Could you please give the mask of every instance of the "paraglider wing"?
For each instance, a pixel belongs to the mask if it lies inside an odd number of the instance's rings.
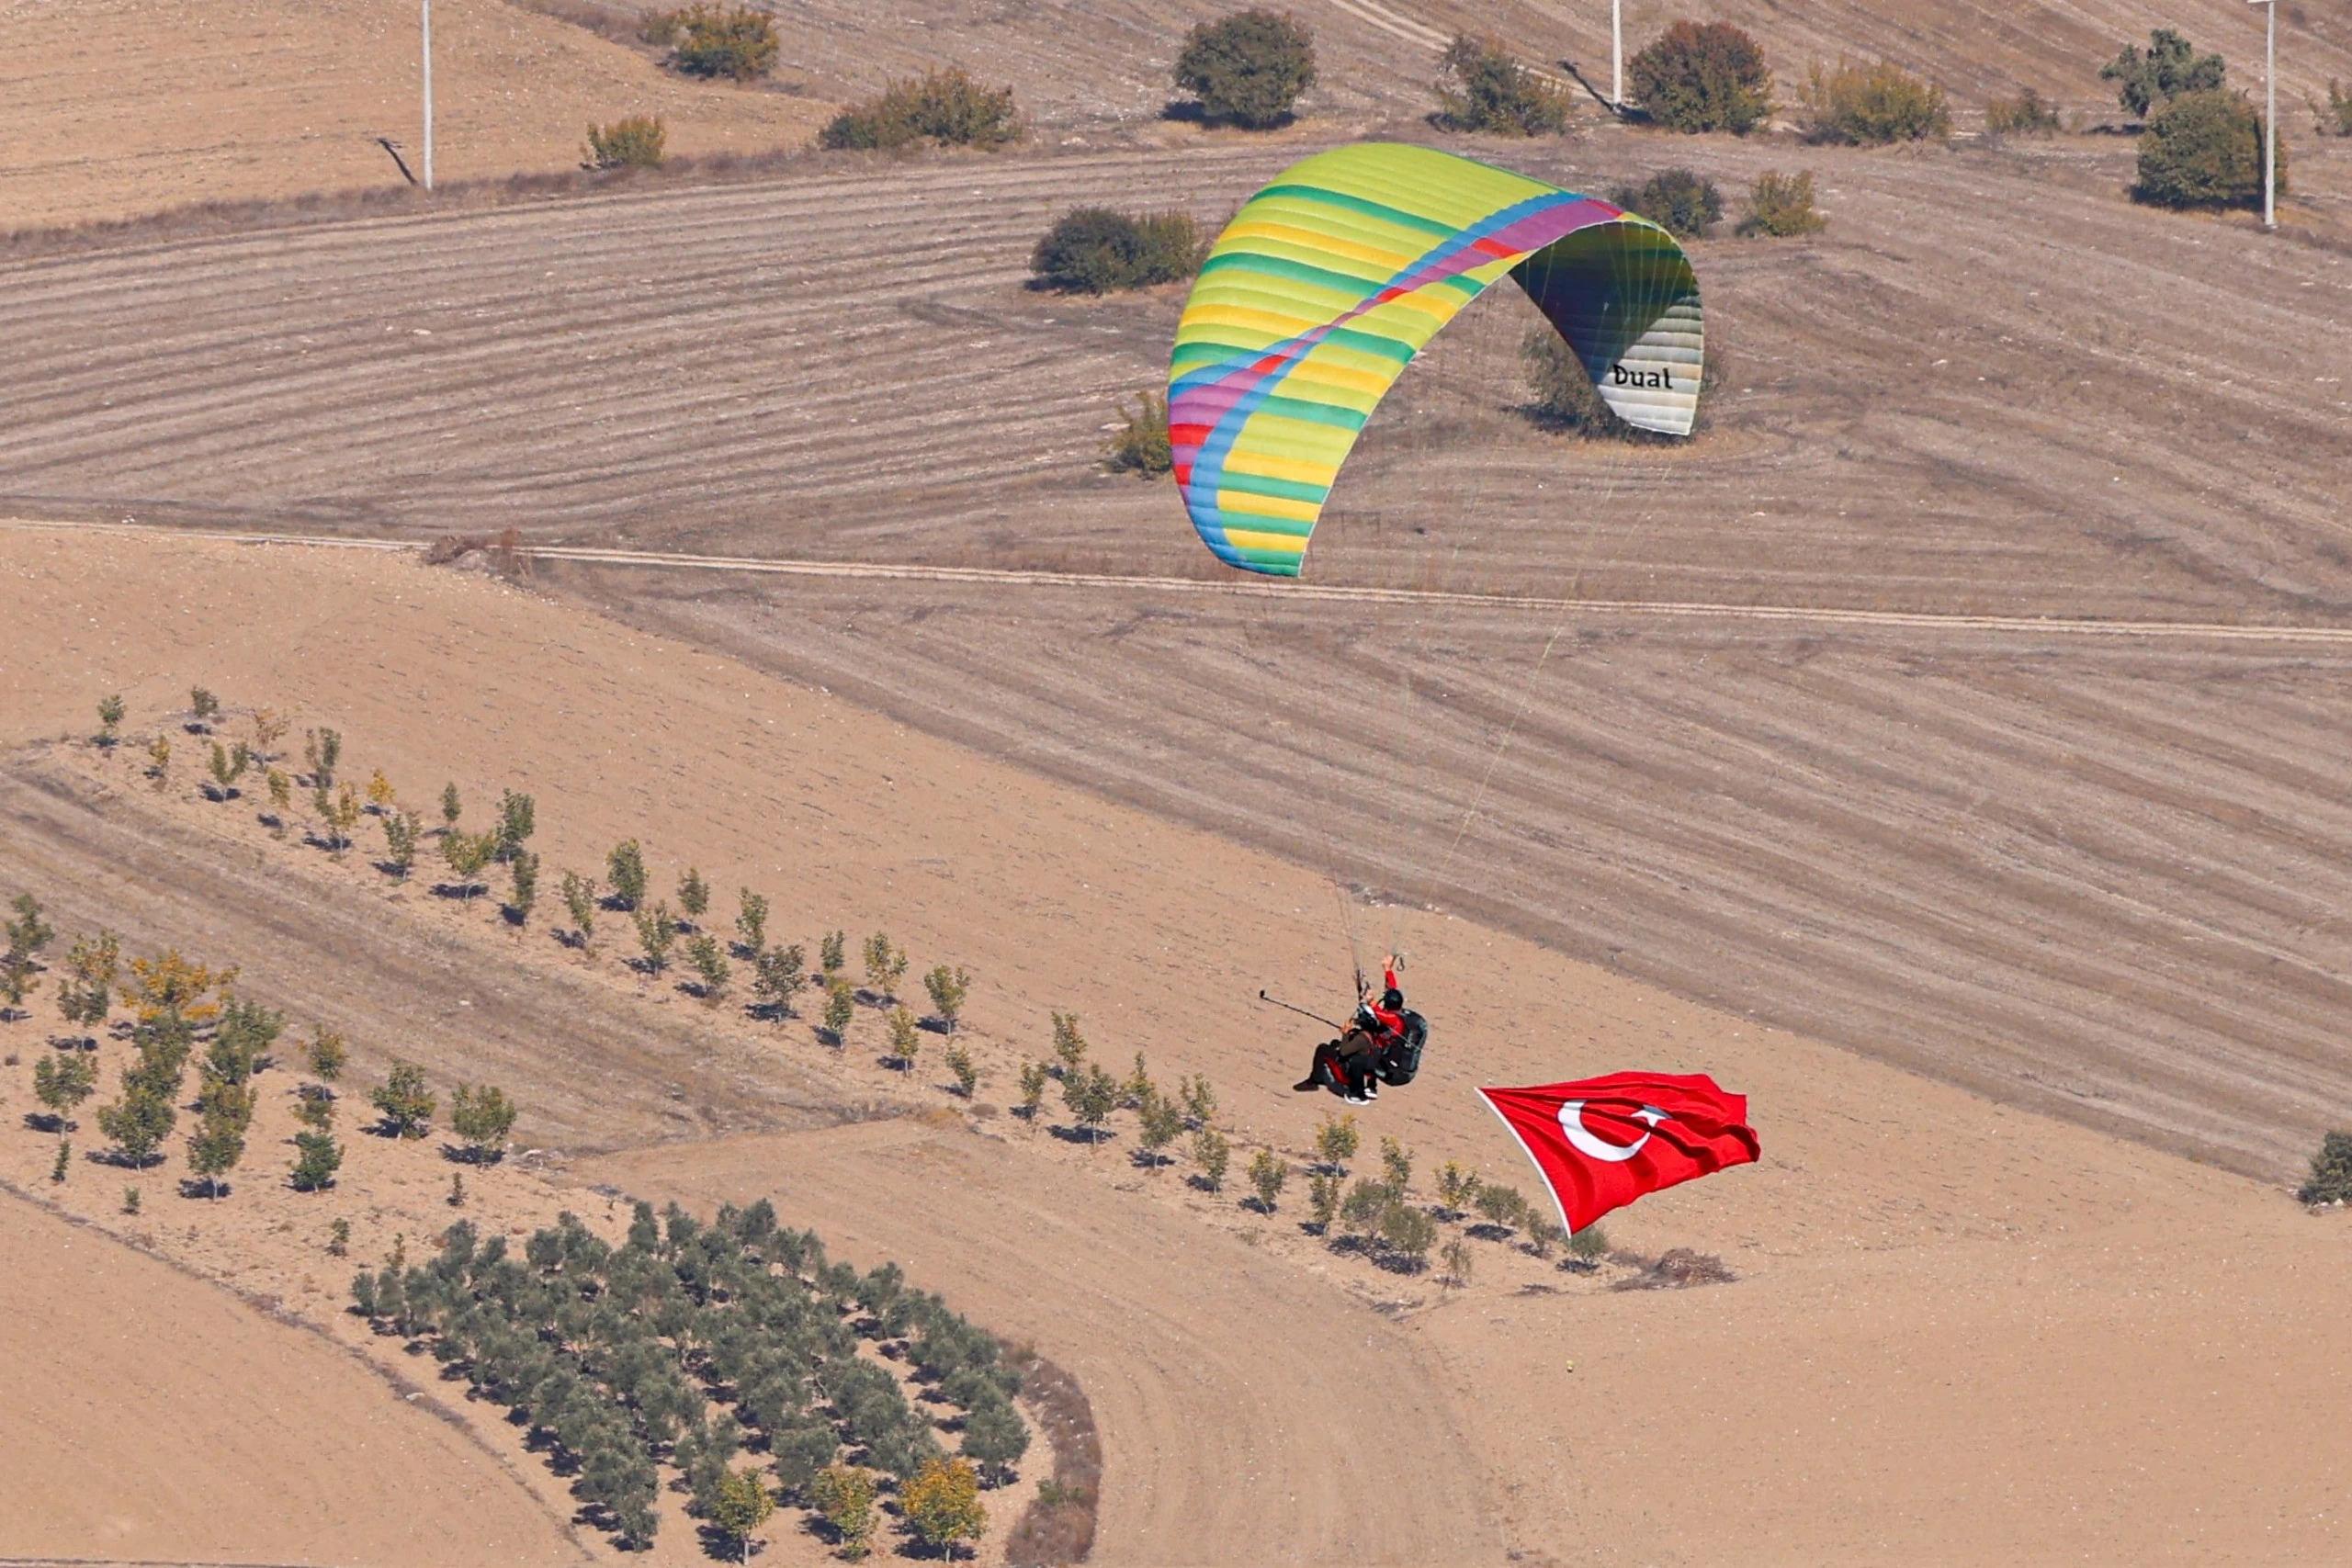
[[[1704,350],[1695,278],[1680,248],[1662,228],[1608,204],[1454,154],[1411,145],[1364,142],[1301,161],[1244,205],[1209,252],[1178,328],[1170,369],[1170,431],[1179,488],[1202,540],[1228,565],[1294,577],[1337,473],[1378,400],[1436,332],[1496,280],[1513,276],[1578,355],[1606,403],[1630,424],[1668,434],[1688,434],[1694,420]]]

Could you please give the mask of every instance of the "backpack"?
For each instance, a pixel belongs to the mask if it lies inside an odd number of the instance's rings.
[[[1399,1036],[1390,1041],[1381,1048],[1376,1066],[1378,1077],[1383,1083],[1392,1086],[1408,1085],[1417,1075],[1428,1036],[1428,1027],[1424,1019],[1416,1012],[1408,1010],[1403,1013],[1404,1027]]]

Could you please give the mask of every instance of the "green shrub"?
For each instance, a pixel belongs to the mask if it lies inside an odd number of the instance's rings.
[[[876,932],[865,941],[862,955],[869,987],[887,1000],[895,1000],[895,987],[903,976],[909,963],[903,949],[895,946],[886,933]]]
[[[1050,1073],[1046,1065],[1041,1061],[1028,1060],[1023,1063],[1019,1077],[1021,1096],[1017,1111],[1033,1122],[1040,1109],[1045,1089],[1050,1078]]]
[[[1950,113],[1942,87],[1885,62],[1860,65],[1842,62],[1833,70],[1815,63],[1801,95],[1807,139],[1816,141],[1862,145],[1884,145],[1905,140],[1941,139],[1950,134]]]
[[[1815,232],[1826,226],[1826,219],[1816,210],[1815,179],[1809,171],[1788,175],[1777,171],[1768,171],[1758,176],[1751,187],[1748,199],[1748,211],[1737,226],[1736,232],[1746,236],[1792,237]]]
[[[845,934],[839,930],[824,934],[820,942],[820,969],[829,981],[845,966]]]
[[[650,13],[639,33],[649,42],[667,46],[670,51],[663,63],[681,73],[709,78],[723,76],[747,82],[771,71],[780,50],[772,16],[747,6],[698,4],[682,9]]]
[[[1401,1200],[1409,1189],[1413,1168],[1413,1160],[1410,1152],[1394,1136],[1383,1136],[1380,1145],[1385,1184]]]
[[[678,932],[676,920],[666,902],[660,902],[650,908],[640,908],[635,913],[634,919],[648,972],[659,974],[666,970]]]
[[[608,855],[606,879],[621,908],[635,911],[648,892],[649,879],[639,841],[630,840],[615,846]]]
[[[101,747],[110,749],[119,742],[119,729],[126,711],[123,698],[119,693],[101,699],[96,707],[101,722],[101,731],[95,742]]]
[[[2323,107],[2316,99],[2311,100],[2321,134],[2352,138],[2352,94],[2346,93],[2336,79],[2331,78],[2327,104]]]
[[[1473,1199],[1478,1213],[1487,1223],[1509,1228],[1523,1224],[1529,1218],[1526,1199],[1515,1189],[1506,1186],[1483,1186]]]
[[[689,919],[697,920],[708,908],[710,894],[708,885],[695,867],[690,866],[681,878],[678,889],[680,906]]]
[[[476,1163],[493,1163],[503,1156],[511,1130],[518,1113],[517,1107],[497,1088],[486,1085],[478,1088],[461,1082],[454,1091],[451,1112],[451,1128],[466,1145],[467,1157]]]
[[[1200,1181],[1210,1191],[1221,1191],[1230,1159],[1230,1141],[1213,1128],[1204,1127],[1195,1132],[1193,1151],[1194,1161],[1200,1168]]]
[[[2060,117],[2056,106],[2041,98],[2034,87],[2025,86],[2015,98],[1995,99],[1986,104],[1985,131],[1991,136],[2031,135],[2049,136],[2060,130]]]
[[[864,1556],[876,1523],[876,1490],[872,1473],[861,1468],[833,1463],[817,1473],[806,1487],[809,1501],[839,1538],[844,1556]]]
[[[1351,1234],[1376,1235],[1381,1218],[1396,1201],[1396,1194],[1386,1185],[1366,1179],[1359,1179],[1350,1188],[1337,1213],[1342,1228]]]
[[[2312,1158],[2309,1179],[2297,1194],[2305,1204],[2340,1203],[2352,1202],[2352,1133],[2333,1130],[2325,1134],[2320,1150]]]
[[[1340,1206],[1340,1182],[1339,1177],[1316,1172],[1309,1177],[1309,1206],[1311,1222],[1318,1231],[1327,1231],[1335,1219]]]
[[[1297,99],[1317,79],[1311,32],[1287,13],[1252,8],[1217,22],[1194,25],[1172,69],[1176,87],[1197,97],[1206,118],[1252,129],[1271,128],[1288,120]]]
[[[1602,401],[1581,361],[1552,327],[1541,324],[1529,329],[1521,342],[1521,357],[1534,398],[1530,411],[1540,423],[1588,434],[1613,434],[1623,423]]]
[[[753,961],[752,990],[762,1004],[771,1009],[777,1021],[791,1015],[793,996],[807,983],[803,968],[803,951],[797,943],[782,947],[760,949]]]
[[[1252,1158],[1247,1173],[1257,1196],[1261,1213],[1271,1214],[1275,1211],[1276,1201],[1290,1173],[1289,1166],[1271,1148],[1260,1148]]]
[[[1136,407],[1131,410],[1123,402],[1115,406],[1121,422],[1105,441],[1105,465],[1113,472],[1131,472],[1147,480],[1171,473],[1173,462],[1166,394],[1148,390],[1138,395]]]
[[[740,887],[739,892],[739,913],[733,924],[744,949],[755,957],[765,949],[765,925],[770,909],[768,898],[747,887]]]
[[[632,116],[605,125],[588,124],[582,165],[593,170],[607,170],[625,167],[660,167],[664,160],[665,128],[659,117]]]
[[[1437,1172],[1437,1184],[1441,1203],[1451,1212],[1463,1210],[1475,1201],[1483,1189],[1483,1184],[1476,1173],[1449,1159]]]
[[[968,1050],[960,1043],[949,1046],[943,1055],[943,1062],[956,1080],[957,1093],[968,1100],[974,1096],[978,1077],[978,1066]]]
[[[1567,1239],[1567,1247],[1572,1257],[1589,1264],[1597,1262],[1608,1253],[1610,1244],[1605,1232],[1597,1223],[1575,1232]]]
[[[1430,1214],[1420,1208],[1399,1201],[1391,1204],[1380,1216],[1378,1230],[1381,1240],[1417,1270],[1425,1266],[1426,1257],[1437,1235],[1437,1224]]]
[[[1041,285],[1068,291],[1099,294],[1180,281],[1196,275],[1206,245],[1197,223],[1189,213],[1126,214],[1101,207],[1071,209],[1057,220],[1033,249],[1030,270]]]
[[[956,1029],[970,988],[970,976],[966,969],[941,964],[925,974],[924,984],[936,1015],[951,1032]]]
[[[922,1043],[922,1032],[917,1019],[910,1010],[901,1006],[892,1009],[886,1018],[891,1043],[891,1052],[903,1071],[913,1072]]]
[[[1055,1053],[1063,1065],[1065,1077],[1077,1071],[1088,1050],[1087,1043],[1079,1027],[1080,1020],[1078,1014],[1056,1012],[1051,1014]]]
[[[46,1055],[36,1061],[34,1076],[35,1097],[47,1108],[60,1129],[70,1129],[74,1124],[66,1118],[95,1091],[97,1080],[96,1058],[78,1051],[61,1055]]]
[[[820,145],[830,150],[893,150],[925,141],[940,146],[965,146],[990,152],[1018,141],[1025,131],[1011,85],[990,90],[975,82],[962,67],[955,66],[920,78],[890,81],[880,95],[842,110],[820,134]]]
[[[585,946],[593,935],[598,886],[594,878],[586,878],[568,870],[563,873],[560,885],[561,895],[568,912],[578,933],[580,945]]]
[[[1451,130],[1527,136],[1559,132],[1566,126],[1568,97],[1496,42],[1457,34],[1441,60],[1442,75],[1435,87],[1440,106],[1434,119],[1441,128]]]
[[[333,1186],[343,1157],[341,1146],[332,1135],[323,1132],[303,1132],[295,1136],[298,1157],[290,1174],[290,1183],[298,1191],[318,1191]]]
[[[1103,1123],[1117,1106],[1120,1097],[1118,1081],[1099,1066],[1087,1066],[1066,1073],[1062,1083],[1065,1102],[1081,1129],[1088,1133],[1090,1145],[1100,1142]]]
[[[1360,1146],[1360,1134],[1353,1112],[1337,1116],[1327,1113],[1315,1136],[1315,1152],[1323,1163],[1342,1172]]]
[[[1657,123],[1685,132],[1726,130],[1744,135],[1763,122],[1771,110],[1772,77],[1760,46],[1747,32],[1730,23],[1678,22],[1627,62],[1633,97]]]
[[[315,1024],[312,1038],[306,1045],[304,1053],[312,1072],[321,1078],[331,1082],[338,1078],[347,1061],[347,1051],[341,1033]]]
[[[827,1002],[822,1015],[822,1029],[835,1046],[845,1045],[846,1031],[854,1017],[855,1006],[854,989],[847,981],[836,979],[829,983]]]
[[[1723,200],[1715,183],[1687,168],[1672,168],[1653,176],[1639,187],[1619,187],[1610,199],[1620,208],[1653,220],[1680,238],[1702,237],[1723,214]]]
[[[2135,200],[2175,208],[2259,207],[2263,189],[2263,126],[2259,114],[2237,93],[2215,90],[2185,93],[2172,98],[2153,115],[2140,141]],[[2277,156],[2277,189],[2283,194],[2287,188],[2287,158],[2282,141]]]
[[[2116,83],[2120,106],[2135,118],[2143,118],[2154,108],[2183,94],[2218,90],[2224,85],[2225,63],[2220,53],[2199,54],[2186,37],[2171,28],[2156,28],[2151,32],[2149,47],[2144,55],[2136,46],[2126,44],[2116,58],[2100,67],[2099,80]]]

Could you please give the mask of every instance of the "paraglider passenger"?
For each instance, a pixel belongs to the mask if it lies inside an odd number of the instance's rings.
[[[1318,1044],[1307,1078],[1294,1086],[1295,1093],[1329,1089],[1351,1103],[1368,1103],[1377,1098],[1381,1077],[1396,1082],[1410,1081],[1410,1068],[1400,1077],[1381,1071],[1385,1066],[1397,1063],[1408,1043],[1408,1032],[1419,1020],[1407,1010],[1396,974],[1398,960],[1392,954],[1384,958],[1382,987],[1364,988],[1350,1027],[1341,1037]],[[1412,1066],[1418,1066],[1416,1046]]]

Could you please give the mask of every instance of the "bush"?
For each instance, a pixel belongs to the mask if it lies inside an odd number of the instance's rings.
[[[683,9],[649,14],[639,33],[647,41],[668,46],[670,51],[663,63],[681,73],[709,78],[725,76],[740,82],[752,80],[771,71],[780,51],[772,17],[750,7],[699,4]]]
[[[792,1014],[791,998],[807,983],[803,969],[803,951],[797,943],[780,948],[763,948],[753,959],[752,991],[779,1021]]]
[[[664,160],[665,129],[659,117],[634,116],[601,126],[592,122],[587,126],[583,165],[594,171],[628,167],[660,167]]]
[[[1473,1199],[1478,1213],[1489,1224],[1506,1227],[1514,1227],[1526,1223],[1529,1217],[1527,1201],[1516,1189],[1506,1186],[1483,1186]]]
[[[1248,1177],[1257,1194],[1261,1212],[1270,1214],[1275,1212],[1276,1201],[1290,1173],[1289,1166],[1271,1148],[1261,1148],[1253,1157],[1248,1168]]]
[[[1842,62],[1833,71],[1815,63],[1800,97],[1805,112],[1805,134],[1811,141],[1860,145],[1883,145],[1905,140],[1942,139],[1950,134],[1950,115],[1943,88],[1889,63],[1853,64]]]
[[[1147,390],[1138,396],[1136,407],[1130,411],[1123,402],[1115,407],[1122,422],[1105,441],[1105,466],[1114,472],[1130,472],[1149,480],[1170,473],[1173,466],[1167,399],[1164,394]]]
[[[2052,135],[2060,129],[2060,117],[2056,107],[2041,98],[2033,87],[2026,86],[2014,98],[1991,100],[1986,107],[1985,132],[1996,137],[2014,135]]]
[[[2309,1179],[2297,1193],[2298,1198],[2307,1204],[2352,1202],[2352,1133],[2333,1130],[2325,1134],[2320,1150],[2312,1158]]]
[[[1770,111],[1772,78],[1760,46],[1747,32],[1730,23],[1678,22],[1627,63],[1633,96],[1657,123],[1685,132],[1724,130],[1744,135],[1763,122]]]
[[[1653,176],[1640,187],[1619,187],[1611,197],[1616,206],[1657,223],[1680,238],[1702,237],[1723,214],[1723,200],[1715,183],[1686,168],[1672,168]]]
[[[1068,291],[1097,294],[1180,281],[1196,275],[1206,246],[1196,220],[1188,213],[1128,214],[1103,208],[1080,208],[1064,213],[1039,240],[1031,256],[1030,270],[1041,285]]]
[[[690,866],[680,879],[678,890],[679,903],[688,919],[697,920],[707,909],[710,897],[708,885],[695,867]]]
[[[1788,175],[1776,171],[1767,171],[1757,178],[1749,192],[1748,211],[1736,230],[1742,236],[1792,237],[1817,231],[1827,222],[1815,207],[1815,189],[1813,176],[1808,171]]]
[[[1181,1107],[1153,1090],[1138,1106],[1138,1143],[1156,1169],[1159,1162],[1159,1152],[1179,1136],[1183,1129],[1184,1119]]]
[[[1461,1211],[1476,1200],[1484,1189],[1481,1179],[1472,1171],[1462,1167],[1456,1162],[1449,1160],[1437,1172],[1437,1184],[1441,1203],[1449,1211]]]
[[[1376,1234],[1382,1217],[1396,1201],[1396,1194],[1385,1185],[1366,1179],[1358,1179],[1338,1206],[1338,1216],[1344,1229],[1352,1234]]]
[[[739,892],[739,913],[733,923],[744,951],[755,958],[765,949],[765,924],[770,909],[768,898],[747,887],[740,887]]]
[[[1379,1235],[1385,1245],[1408,1260],[1415,1271],[1424,1267],[1427,1254],[1436,1239],[1438,1226],[1432,1217],[1420,1208],[1399,1201],[1393,1203],[1379,1216]]]
[[[1100,1142],[1102,1125],[1117,1105],[1120,1098],[1118,1082],[1099,1066],[1089,1066],[1066,1072],[1062,1084],[1065,1102],[1080,1127],[1088,1134],[1090,1145]]]
[[[968,1100],[975,1095],[978,1075],[978,1065],[968,1050],[959,1043],[950,1046],[944,1055],[943,1061],[956,1081],[956,1092]]]
[[[369,1092],[370,1102],[382,1113],[384,1130],[405,1140],[425,1137],[438,1101],[428,1090],[423,1068],[415,1064],[395,1059],[385,1082]]]
[[[2259,207],[2263,187],[2263,126],[2259,114],[2238,94],[2216,90],[2181,94],[2162,107],[2149,121],[2140,145],[2134,200],[2175,208]],[[2277,156],[2277,187],[2282,194],[2287,188],[2287,160],[2283,142]]]
[[[910,1010],[899,1005],[887,1015],[892,1054],[903,1071],[912,1072],[921,1045],[922,1032],[918,1021]]]
[[[1311,1223],[1319,1230],[1327,1231],[1336,1217],[1341,1203],[1340,1178],[1331,1175],[1317,1173],[1309,1176],[1309,1205]]]
[[[2321,134],[2352,138],[2352,94],[2346,93],[2335,79],[2331,77],[2327,102],[2324,108],[2314,98],[2311,104],[2318,119],[2318,129]]]
[[[862,957],[869,987],[887,1000],[895,1000],[895,986],[903,977],[908,963],[904,950],[895,946],[885,932],[876,932],[866,940],[863,947]]]
[[[837,1047],[845,1044],[846,1032],[854,1017],[855,1005],[854,989],[846,981],[835,979],[829,984],[827,999],[821,1021],[823,1032]]]
[[[317,1024],[314,1028],[312,1039],[305,1046],[305,1055],[311,1071],[319,1077],[331,1082],[338,1078],[347,1061],[347,1050],[339,1032]]]
[[[1573,1258],[1589,1264],[1597,1262],[1608,1253],[1610,1245],[1605,1231],[1597,1223],[1575,1232],[1567,1237],[1567,1248]]]
[[[697,975],[701,996],[707,1001],[715,1002],[726,990],[731,979],[731,966],[727,963],[718,939],[705,932],[691,938],[686,944],[689,961]]]
[[[102,748],[110,749],[119,742],[119,729],[126,711],[123,698],[119,693],[99,700],[97,712],[101,721],[101,731],[95,742]]]
[[[1383,1136],[1380,1146],[1385,1184],[1401,1200],[1409,1188],[1413,1168],[1411,1153],[1394,1136]]]
[[[594,878],[584,878],[568,870],[562,874],[560,885],[561,897],[577,932],[580,945],[584,948],[593,935],[598,886]]]
[[[990,90],[977,84],[961,66],[928,73],[922,78],[890,81],[879,96],[843,110],[820,133],[820,145],[830,150],[893,150],[927,141],[937,146],[965,146],[990,152],[1019,141],[1024,132],[1012,86]]]
[[[845,965],[845,934],[839,930],[824,934],[820,942],[820,968],[828,981],[838,975]]]
[[[1440,107],[1433,119],[1441,128],[1451,130],[1528,136],[1561,131],[1567,121],[1567,97],[1497,43],[1457,34],[1441,60],[1442,77],[1436,85]]]
[[[2150,45],[2144,55],[2136,46],[2126,44],[2115,59],[2101,67],[2098,78],[2117,84],[2119,104],[2135,118],[2144,118],[2151,110],[2183,94],[2218,90],[2224,85],[2225,63],[2220,53],[2198,54],[2188,39],[2171,28],[2155,28],[2150,34]]]
[[[1040,1061],[1030,1060],[1023,1063],[1019,1077],[1021,1097],[1017,1111],[1033,1123],[1041,1107],[1043,1095],[1051,1074],[1046,1064]]]
[[[1065,1077],[1077,1071],[1087,1052],[1087,1044],[1079,1028],[1080,1018],[1074,1013],[1053,1012],[1051,1018],[1056,1054],[1062,1063]]]
[[[666,970],[677,934],[677,923],[666,902],[659,902],[650,908],[640,908],[635,912],[634,921],[644,955],[644,964],[649,972],[658,974]]]
[[[1312,34],[1287,13],[1253,8],[1215,23],[1197,23],[1189,33],[1173,68],[1174,85],[1198,98],[1205,118],[1253,129],[1271,128],[1288,120],[1297,99],[1317,80]]]
[[[1200,1167],[1200,1179],[1209,1191],[1220,1191],[1229,1165],[1230,1146],[1228,1140],[1213,1128],[1203,1127],[1194,1135],[1193,1153],[1195,1161]]]
[[[953,1032],[969,992],[970,977],[967,971],[941,964],[925,974],[924,984],[937,1017]]]
[[[1530,328],[1521,342],[1521,356],[1534,398],[1531,412],[1542,423],[1590,434],[1613,433],[1623,424],[1600,399],[1580,360],[1552,327],[1542,324]]]

